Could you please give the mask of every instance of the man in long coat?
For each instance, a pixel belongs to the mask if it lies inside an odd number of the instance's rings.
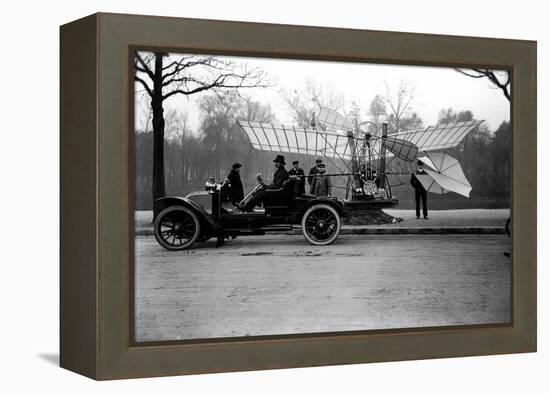
[[[223,189],[224,193],[232,204],[236,205],[244,199],[244,191],[242,183],[240,176],[240,168],[243,166],[237,162],[232,165],[231,170],[227,176]]]
[[[325,165],[321,163],[318,166],[318,173],[314,176],[311,184],[310,193],[316,196],[331,196],[331,184],[330,177],[325,175]]]
[[[315,161],[315,166],[310,169],[308,179],[308,184],[311,186],[313,180],[315,175],[319,172],[318,167],[318,165],[322,164],[322,159],[318,157],[317,157]]]
[[[295,188],[294,189],[294,195],[301,195],[305,193],[305,182],[306,180],[304,175],[304,171],[299,166],[299,162],[300,161],[296,160],[292,162],[293,166],[288,172],[289,176],[295,176],[293,180]]]
[[[417,164],[418,165],[417,170],[411,176],[410,183],[415,190],[416,219],[420,219],[420,201],[422,201],[423,213],[424,219],[428,219],[427,194],[427,192],[424,188],[422,184],[418,179],[417,176],[426,175],[426,173],[423,167],[423,163],[419,160]]]

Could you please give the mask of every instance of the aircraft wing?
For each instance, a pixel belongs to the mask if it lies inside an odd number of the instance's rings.
[[[318,123],[322,125],[323,128],[330,130],[335,130],[353,131],[354,127],[350,121],[339,113],[329,108],[323,107],[319,112],[317,118]]]
[[[254,149],[264,151],[295,153],[316,156],[324,156],[330,158],[345,160],[350,160],[352,156],[351,148],[349,147],[347,134],[340,132],[328,132],[295,126],[272,123],[260,123],[245,121],[237,121],[238,124],[245,133]]]
[[[430,126],[424,129],[405,131],[390,135],[391,137],[410,142],[417,146],[419,150],[424,151],[438,150],[455,147],[463,140],[466,135],[480,125],[484,120],[477,121],[473,120],[471,121],[459,122]]]
[[[384,146],[392,153],[398,158],[408,162],[412,162],[416,159],[418,151],[418,147],[411,142],[398,138],[394,138],[390,136],[384,139]]]

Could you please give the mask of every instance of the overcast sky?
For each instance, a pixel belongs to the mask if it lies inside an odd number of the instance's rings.
[[[402,80],[414,87],[415,92],[412,110],[418,113],[426,126],[436,124],[440,109],[451,108],[456,111],[471,110],[477,119],[484,119],[492,132],[504,121],[509,121],[510,113],[509,103],[500,90],[493,88],[485,78],[477,79],[467,77],[450,68],[439,67],[388,65],[319,61],[225,57],[236,62],[247,62],[248,67],[258,67],[264,70],[274,83],[273,87],[246,89],[243,93],[264,104],[270,105],[279,122],[292,123],[291,113],[280,95],[281,89],[302,91],[308,78],[343,95],[347,109],[352,101],[357,101],[360,105],[362,117],[366,120],[368,107],[373,97],[386,92],[385,81],[394,90]],[[197,131],[200,123],[198,102],[207,92],[186,97],[181,95],[172,96],[164,102],[165,109],[174,108],[187,111],[192,130]],[[136,127],[140,126],[143,115],[138,107],[136,111]]]

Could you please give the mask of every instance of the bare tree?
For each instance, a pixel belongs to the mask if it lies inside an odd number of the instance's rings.
[[[142,91],[140,92],[136,92],[136,99],[135,103],[136,107],[136,114],[141,114],[139,124],[136,123],[138,130],[146,133],[151,131],[152,112],[151,107],[151,98],[146,92]],[[135,119],[138,120],[138,118]]]
[[[179,145],[181,154],[180,159],[180,163],[181,177],[180,179],[182,187],[185,183],[186,179],[186,159],[185,155],[186,151],[185,146],[186,139],[189,131],[188,122],[188,113],[185,111],[178,111],[173,108],[168,110],[165,116],[166,128],[166,133],[168,137],[176,140]]]
[[[356,100],[352,100],[350,104],[350,109],[347,111],[346,116],[348,120],[352,123],[355,128],[359,128],[359,126],[362,122],[360,103]]]
[[[185,109],[179,110],[175,108],[172,108],[166,111],[165,118],[165,122],[166,134],[169,138],[171,137],[176,139],[179,141],[187,135],[188,129],[188,114]]]
[[[292,113],[295,121],[306,128],[310,125],[312,118],[312,114],[319,111],[323,107],[329,108],[336,111],[341,111],[344,106],[344,99],[343,95],[335,91],[333,87],[327,84],[319,83],[312,79],[307,79],[303,89],[290,91],[286,90],[281,90],[281,95]]]
[[[248,96],[244,101],[244,107],[239,115],[243,120],[255,122],[266,123],[272,122],[275,120],[275,116],[271,109],[270,105],[264,105],[259,102],[253,100]]]
[[[236,90],[243,88],[264,87],[268,85],[265,74],[257,68],[249,69],[245,63],[237,63],[217,57],[211,56],[183,55],[171,55],[161,52],[134,52],[134,81],[143,88],[151,98],[153,134],[153,199],[165,196],[164,159],[164,141],[165,123],[163,107],[163,102],[174,95],[181,95],[188,96],[209,90],[231,89]]]
[[[369,117],[372,122],[379,126],[380,124],[387,115],[385,100],[382,96],[377,94],[372,100],[369,106],[367,113]],[[375,134],[379,131],[369,123],[369,128],[370,132]]]
[[[386,92],[383,99],[390,111],[390,117],[389,119],[392,124],[390,125],[393,132],[399,132],[401,119],[410,111],[411,104],[414,98],[414,88],[405,81],[401,80],[396,90],[392,92],[387,82],[384,82],[386,87]]]
[[[477,68],[467,69],[457,68],[456,71],[460,73],[469,77],[478,79],[483,78],[487,78],[490,82],[493,87],[501,90],[505,97],[510,101],[510,87],[511,79],[510,72],[505,70],[493,70],[482,68]]]
[[[307,94],[318,109],[325,107],[338,111],[343,109],[344,105],[344,96],[340,93],[335,90],[331,84],[316,83],[314,79],[307,79],[306,82],[306,92]]]
[[[202,142],[210,154],[208,161],[205,165],[211,169],[211,175],[217,178],[222,178],[228,163],[227,161],[234,156],[230,150],[231,141],[236,119],[238,118],[245,101],[243,98],[234,92],[228,92],[224,94],[213,94],[205,95],[201,100],[199,105],[201,112],[201,126]]]

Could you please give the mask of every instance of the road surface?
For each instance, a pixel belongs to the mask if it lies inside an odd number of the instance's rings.
[[[391,209],[383,209],[386,214],[403,219],[398,223],[378,225],[368,225],[369,228],[400,228],[404,227],[417,228],[438,228],[493,227],[504,228],[507,220],[510,216],[510,209],[471,209],[449,210],[436,210],[430,211],[430,220],[421,219],[415,220],[415,210]],[[153,215],[152,211],[135,211],[135,225],[136,233],[144,233],[153,234],[153,228],[152,227]],[[344,227],[352,228],[357,226],[345,226]]]
[[[236,238],[217,250],[213,240],[187,251],[169,252],[160,247],[152,236],[136,236],[136,288],[135,297],[136,341],[150,341],[359,330],[472,324],[505,323],[509,321],[510,260],[502,253],[510,248],[509,238],[504,235],[404,235],[342,236],[333,245],[322,247],[309,246],[301,235],[273,235],[267,236]]]

